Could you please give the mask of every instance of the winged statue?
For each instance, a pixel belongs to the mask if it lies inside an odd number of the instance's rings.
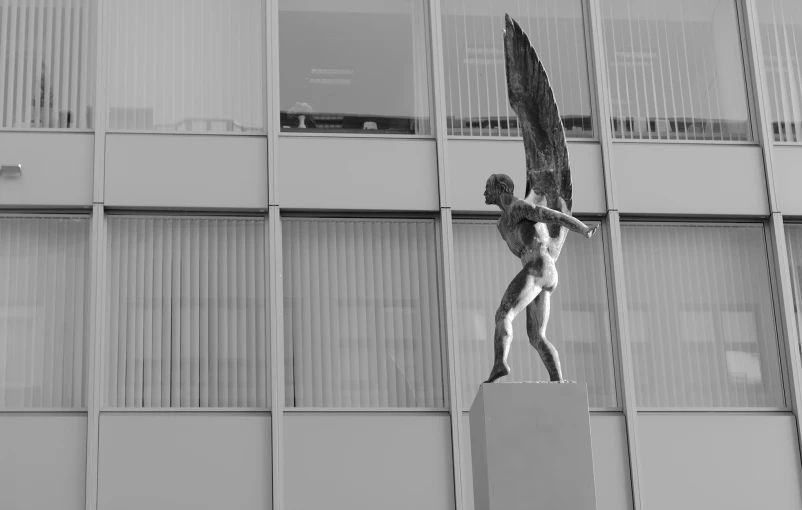
[[[523,267],[507,287],[495,316],[494,349],[494,363],[487,383],[493,382],[511,373],[507,360],[512,339],[512,321],[521,311],[526,310],[527,332],[531,344],[539,354],[553,382],[564,382],[558,352],[545,336],[550,309],[550,299],[558,284],[556,263],[569,230],[589,238],[597,231],[572,216],[572,181],[564,130],[547,74],[534,48],[518,23],[507,14],[505,18],[504,45],[506,77],[510,104],[522,129],[526,163],[526,189],[524,199],[515,198],[513,181],[506,174],[492,174],[486,182],[485,203],[499,206],[502,213],[497,225],[499,232],[509,248],[521,261]]]

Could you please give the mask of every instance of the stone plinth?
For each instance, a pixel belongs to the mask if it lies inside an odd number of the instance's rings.
[[[595,490],[586,384],[568,383],[494,383],[481,386],[470,410],[470,424],[473,470],[474,504],[476,510],[596,510]]]

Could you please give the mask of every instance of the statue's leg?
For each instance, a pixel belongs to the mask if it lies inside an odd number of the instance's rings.
[[[560,362],[558,353],[554,346],[546,339],[545,333],[550,311],[550,301],[551,291],[543,290],[527,308],[527,331],[531,344],[538,352],[549,374],[551,382],[559,382],[563,381]]]
[[[541,290],[536,276],[531,269],[525,266],[511,282],[505,292],[495,316],[494,351],[494,363],[489,377],[485,382],[491,383],[501,377],[508,375],[510,370],[507,360],[512,339],[512,322],[516,315],[532,302]]]

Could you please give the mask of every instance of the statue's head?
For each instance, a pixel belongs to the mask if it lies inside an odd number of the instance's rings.
[[[512,194],[514,190],[514,184],[511,178],[504,174],[492,174],[488,179],[486,183],[486,188],[484,193],[486,205],[499,204],[499,198],[504,194]]]

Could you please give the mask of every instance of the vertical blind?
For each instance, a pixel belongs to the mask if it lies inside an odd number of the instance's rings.
[[[769,100],[768,108],[776,141],[802,143],[802,4],[797,0],[762,0],[756,3]]]
[[[802,225],[786,225],[785,230],[787,248],[790,267],[791,282],[793,291],[794,302],[794,306],[797,328],[797,334],[802,336],[802,312],[799,311],[802,309]]]
[[[108,223],[110,231],[107,365],[106,369],[107,393],[106,404],[111,407],[268,407],[270,400],[268,331],[267,327],[265,269],[265,225],[262,219],[196,218],[110,216]]]
[[[336,220],[335,219],[285,219],[283,226],[285,372],[286,405],[290,407],[414,407],[441,408],[447,405],[444,387],[440,334],[437,262],[434,223],[430,220]]]
[[[784,399],[768,269],[768,262],[763,227],[755,225],[688,225],[630,224],[622,227],[628,314],[634,363],[637,404],[641,407],[679,408],[692,407],[784,407]]]
[[[551,299],[551,311],[546,337],[558,349],[564,378],[588,384],[589,406],[597,408],[617,407],[617,396],[614,375],[602,236],[600,232],[589,240],[570,233],[557,264],[561,281]],[[466,411],[470,406],[481,383],[489,375],[493,360],[494,314],[511,279],[521,270],[521,263],[510,251],[499,235],[494,221],[463,220],[454,222],[454,235],[457,307],[455,317],[455,336],[459,362],[462,369],[461,405]],[[509,360],[512,372],[504,381],[550,380],[540,357],[529,342],[526,330],[526,314],[524,310],[513,323],[513,338]]]
[[[108,128],[114,130],[148,130],[216,132],[263,132],[263,36],[264,17],[261,0],[108,0],[105,5],[109,27],[105,43],[108,48]]]
[[[25,408],[86,408],[87,349],[89,333],[89,282],[90,260],[89,245],[90,219],[77,217],[1,217],[0,222],[0,409]]]
[[[94,84],[96,0],[0,0],[0,113],[0,128],[64,128],[87,129],[92,127]]]
[[[633,139],[680,140],[750,140],[751,136],[737,12],[735,0],[603,0],[601,5],[612,109],[612,128],[616,138]]]
[[[446,87],[448,134],[463,136],[521,136],[516,115],[509,106],[506,84],[503,43],[504,14],[509,13],[524,29],[542,61],[549,77],[568,137],[592,137],[591,101],[584,29],[582,0],[444,0],[442,25]]]

